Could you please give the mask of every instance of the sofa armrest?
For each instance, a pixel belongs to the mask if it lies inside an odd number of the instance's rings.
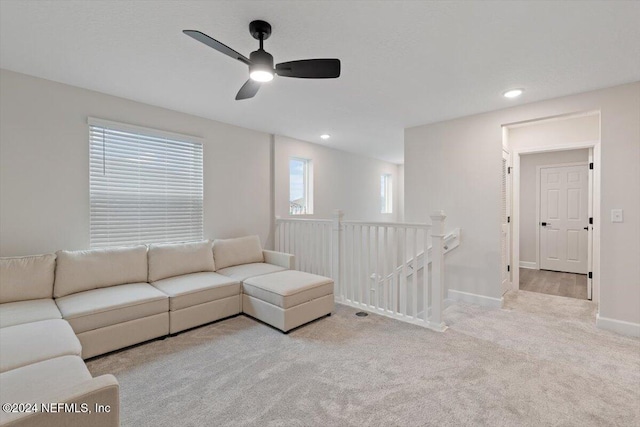
[[[120,427],[119,404],[119,385],[114,375],[103,375],[80,383],[54,396],[50,395],[43,399],[39,398],[35,401],[52,404],[57,403],[75,404],[76,412],[65,412],[63,408],[56,413],[37,412],[26,414],[14,414],[19,416],[8,420],[2,426],[37,427],[59,427],[75,425],[90,425],[94,427]],[[81,413],[84,403],[91,413]]]
[[[267,263],[279,266],[291,270],[295,269],[295,256],[292,254],[267,250],[263,250],[264,260]]]

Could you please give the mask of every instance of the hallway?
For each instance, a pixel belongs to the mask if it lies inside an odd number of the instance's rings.
[[[580,299],[587,300],[587,276],[585,275],[552,271],[520,268],[520,285],[519,289],[527,291]]]

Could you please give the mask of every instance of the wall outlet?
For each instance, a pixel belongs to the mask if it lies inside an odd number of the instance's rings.
[[[623,221],[623,210],[621,209],[612,209],[611,212],[611,222],[614,223],[622,223]]]

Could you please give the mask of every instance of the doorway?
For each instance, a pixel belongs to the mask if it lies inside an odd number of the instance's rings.
[[[594,262],[594,244],[599,238],[595,206],[599,206],[599,196],[595,184],[597,171],[595,158],[599,156],[599,143],[586,143],[571,149],[567,147],[553,147],[556,149],[527,149],[514,151],[514,213],[513,240],[514,264],[519,266],[514,271],[514,288],[563,296],[593,300],[597,291],[597,268]],[[535,185],[535,207],[532,211],[525,202],[531,199],[530,181],[531,163],[536,164]],[[569,161],[581,156],[583,161]],[[531,236],[535,236],[535,244],[531,243]]]
[[[596,112],[577,116],[548,119],[540,127],[536,121],[520,124],[506,125],[504,144],[511,150],[512,176],[511,258],[512,289],[519,289],[597,301],[599,297],[599,269],[600,143],[598,139],[571,141],[580,138],[580,132],[559,132],[556,138],[547,138],[552,130],[567,128],[561,121],[575,119],[575,123],[585,124],[588,120],[595,121],[598,127],[587,136],[599,138],[599,116]],[[539,129],[530,132],[531,138],[517,140],[509,131],[514,127],[532,126]],[[530,161],[534,155],[547,160],[536,164],[534,177],[524,175],[523,167],[530,168]],[[529,207],[522,205],[523,191],[534,195],[533,200],[529,197]],[[535,243],[523,246],[523,240],[531,242],[532,238]],[[531,191],[531,183],[537,187]],[[512,136],[516,143],[511,145]]]
[[[520,235],[519,288],[524,290],[581,299],[591,299],[592,295],[588,278],[589,226],[589,207],[591,200],[591,189],[588,167],[592,149],[581,149],[521,154],[520,159]]]

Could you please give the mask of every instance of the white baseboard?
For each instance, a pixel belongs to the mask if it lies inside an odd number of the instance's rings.
[[[624,335],[635,337],[640,337],[640,324],[638,323],[629,322],[610,318],[602,317],[598,313],[596,317],[596,327],[602,329],[612,331]]]
[[[502,308],[503,304],[503,298],[497,298],[476,294],[459,291],[450,289],[448,292],[448,299],[452,301],[457,301],[474,304],[486,307],[495,308]]]
[[[521,268],[530,269],[538,269],[537,264],[536,262],[520,261],[519,263],[519,267]]]

